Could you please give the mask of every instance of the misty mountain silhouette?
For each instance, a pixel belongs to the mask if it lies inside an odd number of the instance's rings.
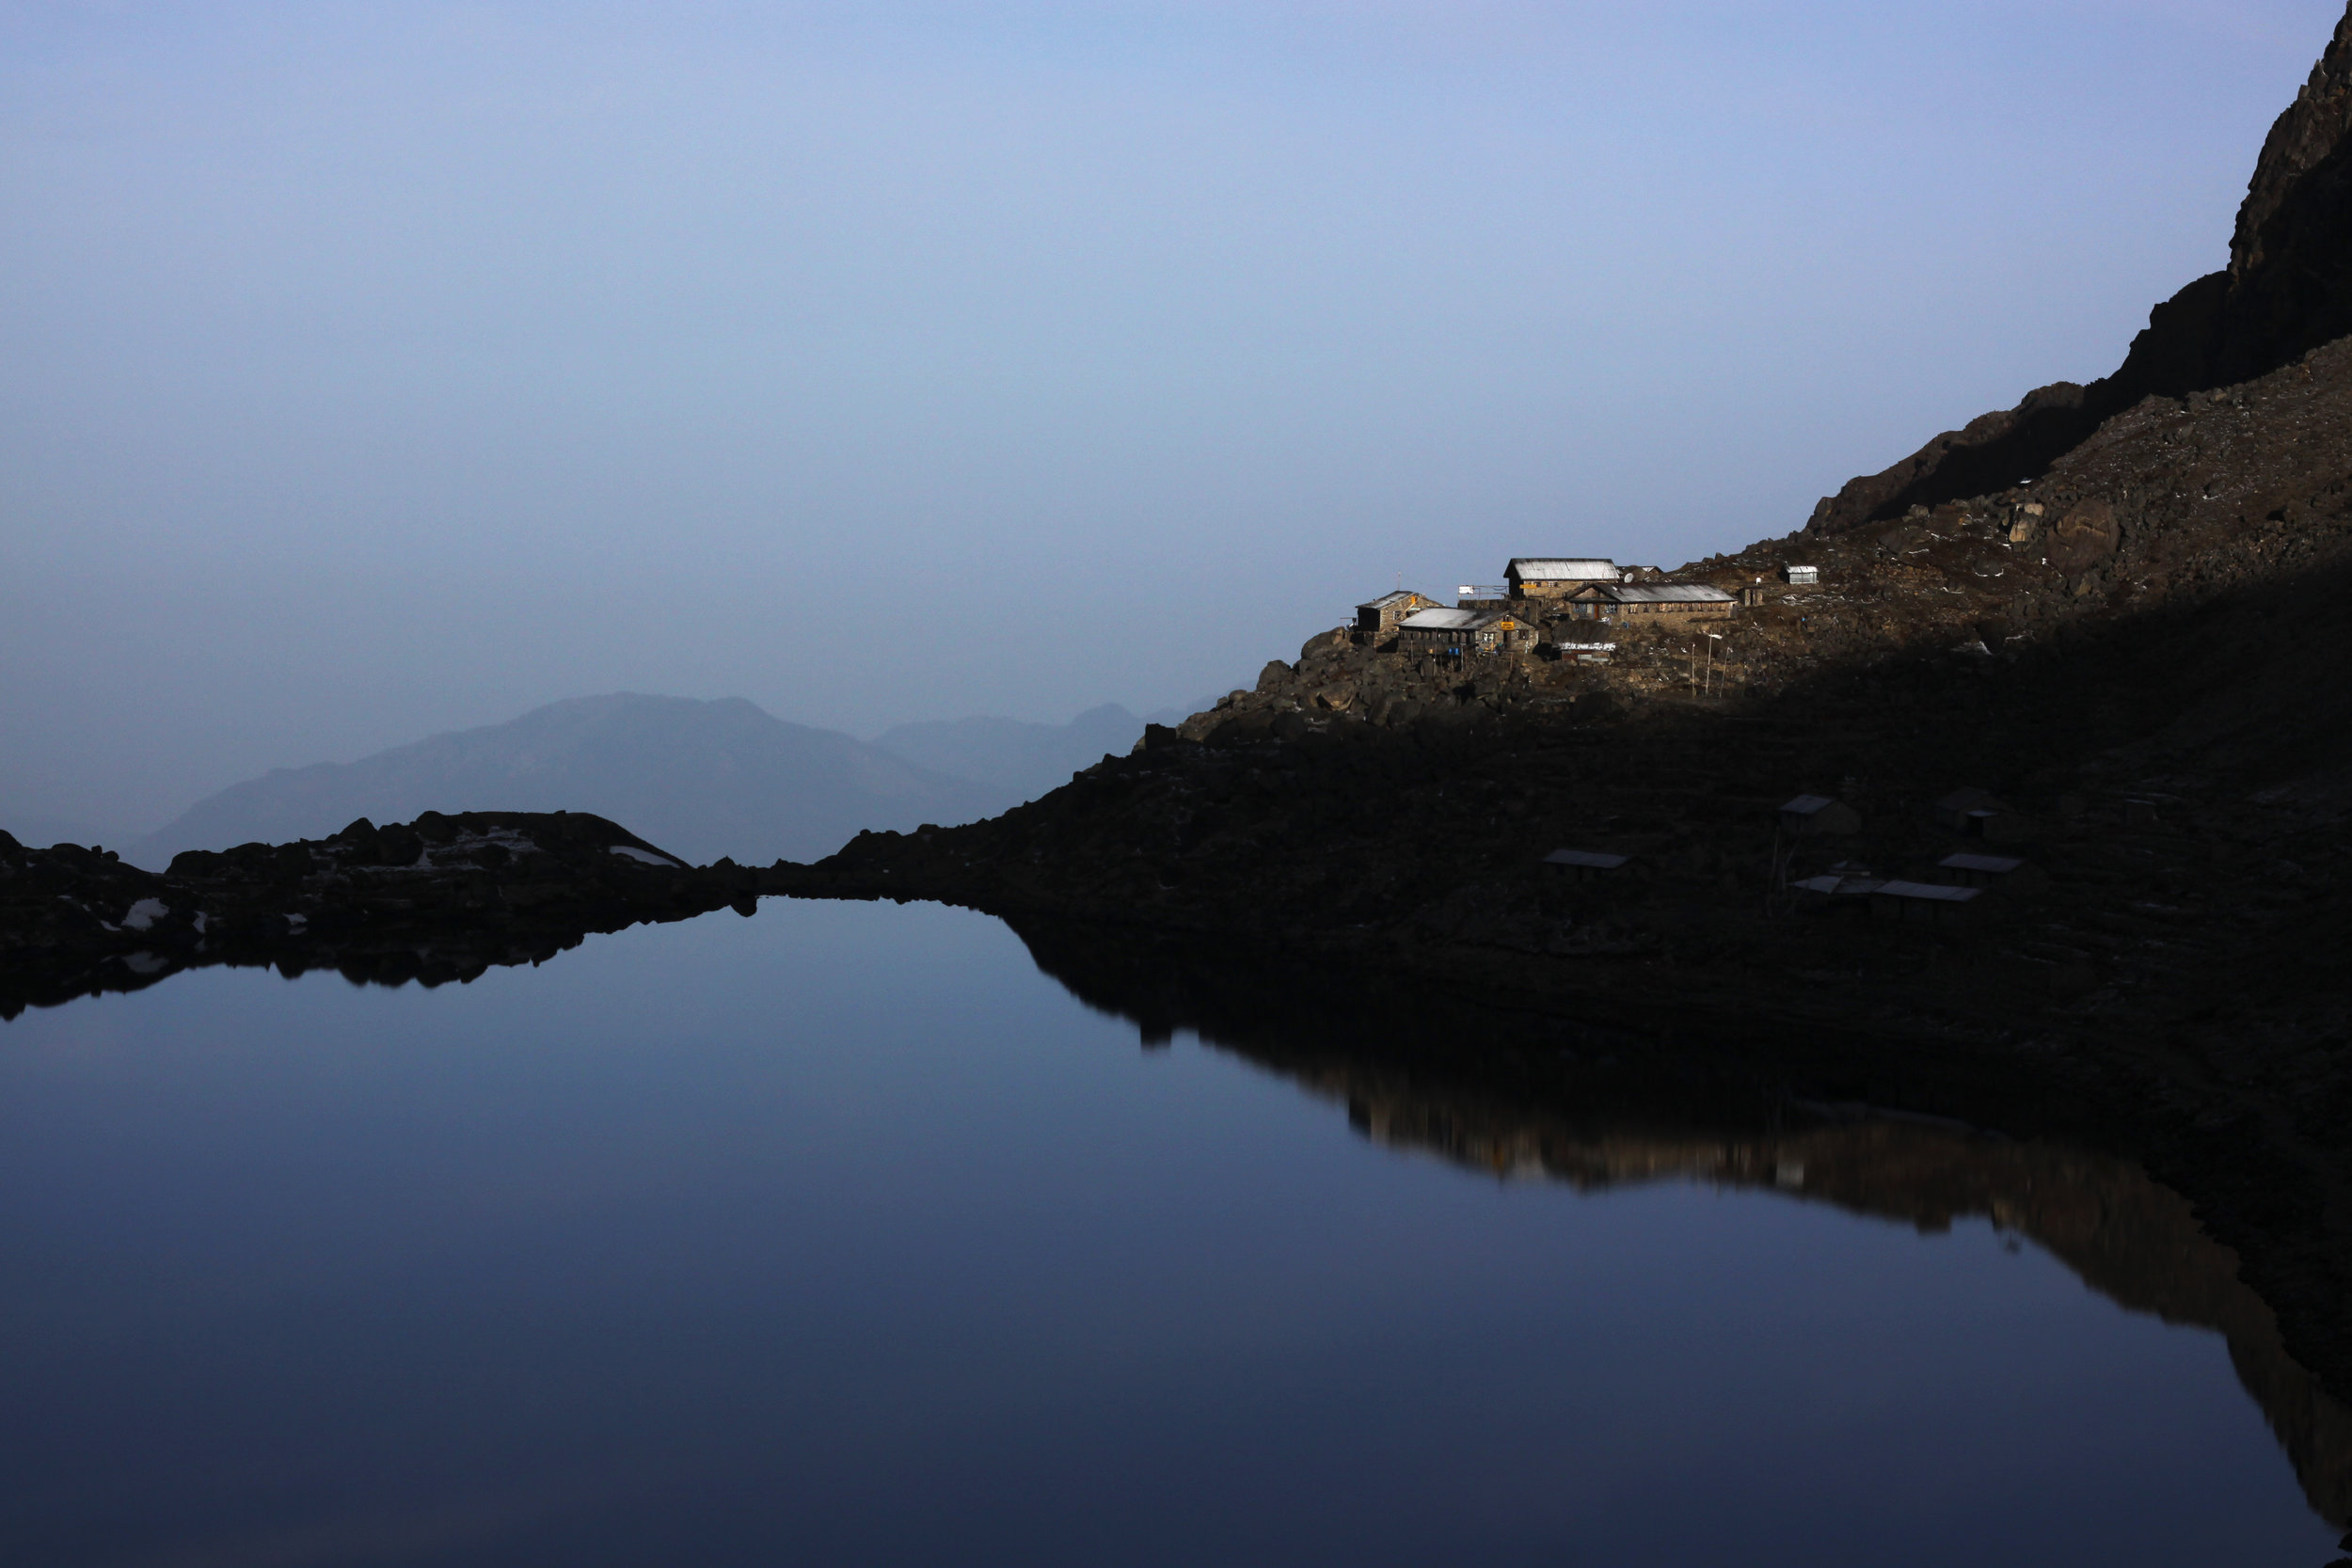
[[[503,724],[445,734],[352,762],[275,770],[211,796],[125,852],[135,863],[160,867],[180,850],[325,836],[362,816],[379,822],[406,820],[424,811],[579,811],[606,816],[696,863],[729,855],[745,865],[824,856],[859,832],[971,821],[1014,803],[1005,791],[928,769],[843,734],[784,721],[741,698],[712,701],[615,693],[554,703]]]
[[[1099,762],[1104,753],[1126,754],[1142,735],[1145,721],[1117,704],[1092,708],[1061,726],[995,717],[905,723],[878,736],[872,745],[915,766],[988,785],[1026,800],[1067,783],[1073,772]]]
[[[1069,782],[1073,773],[1098,763],[1105,753],[1126,755],[1140,737],[1147,722],[1173,724],[1213,705],[1213,697],[1184,708],[1164,708],[1139,717],[1118,704],[1106,704],[1082,713],[1066,724],[1057,725],[991,717],[915,722],[898,726],[874,738],[875,746],[914,765],[1006,791],[1020,800],[1033,800]]]

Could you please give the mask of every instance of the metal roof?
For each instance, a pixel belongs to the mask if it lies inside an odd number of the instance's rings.
[[[1511,612],[1504,610],[1457,609],[1426,610],[1417,612],[1399,623],[1399,629],[1427,630],[1436,631],[1482,629],[1511,619]]]
[[[2026,863],[2023,859],[1965,853],[1956,853],[1947,857],[1939,863],[1940,867],[1945,868],[1994,874],[2006,874],[2017,870]]]
[[[1956,904],[1964,904],[1979,897],[1983,890],[1976,888],[1891,880],[1880,885],[1874,892],[1880,895],[1917,900]]]
[[[1627,863],[1629,857],[1622,855],[1566,849],[1557,849],[1544,857],[1544,863],[1610,870],[1621,867]]]
[[[1823,895],[1859,895],[1879,891],[1884,884],[1875,879],[1865,877],[1844,877],[1834,875],[1822,875],[1800,880],[1789,885],[1796,889]]]
[[[1697,602],[1733,602],[1734,595],[1722,589],[1705,585],[1673,584],[1641,586],[1613,583],[1595,583],[1592,588],[1618,603]]]
[[[1385,594],[1370,601],[1365,601],[1359,605],[1358,609],[1379,609],[1400,601],[1426,597],[1414,591],[1398,590]]]
[[[1613,561],[1590,559],[1542,558],[1512,558],[1506,568],[1506,575],[1516,575],[1519,580],[1564,581],[1616,580],[1620,576],[1620,570]]]
[[[1810,816],[1837,803],[1835,799],[1814,795],[1802,795],[1791,800],[1779,809],[1782,814]]]

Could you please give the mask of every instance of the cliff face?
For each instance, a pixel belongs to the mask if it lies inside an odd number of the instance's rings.
[[[2176,398],[2256,379],[2352,331],[2352,8],[2348,10],[2297,99],[2276,121],[2264,148],[2237,219],[2228,268],[2193,281],[2154,309],[2120,369],[2087,388],[2065,382],[2038,389],[2010,410],[1984,415],[1960,431],[1946,433],[1882,473],[1856,478],[1817,506],[1807,531],[1827,536],[1905,513],[2032,482],[2105,422],[2151,396]]]

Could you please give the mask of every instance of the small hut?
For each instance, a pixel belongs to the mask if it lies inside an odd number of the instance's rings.
[[[1357,606],[1356,630],[1370,638],[1380,640],[1390,636],[1402,620],[1422,610],[1439,608],[1438,601],[1413,591],[1397,590]]]
[[[1778,811],[1782,832],[1800,837],[1851,834],[1860,831],[1862,818],[1851,807],[1832,798],[1802,794],[1786,803]]]

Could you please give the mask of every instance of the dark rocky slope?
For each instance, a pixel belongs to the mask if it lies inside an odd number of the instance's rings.
[[[2155,309],[2117,372],[2086,387],[2067,382],[2038,389],[2012,410],[1987,414],[1878,474],[1856,478],[1819,504],[1808,526],[1815,534],[1832,534],[1901,514],[2035,480],[2101,424],[2151,396],[2172,398],[2256,379],[2352,332],[2352,11],[2347,13],[2296,101],[2273,124],[2238,216],[2227,268],[2195,280]]]

